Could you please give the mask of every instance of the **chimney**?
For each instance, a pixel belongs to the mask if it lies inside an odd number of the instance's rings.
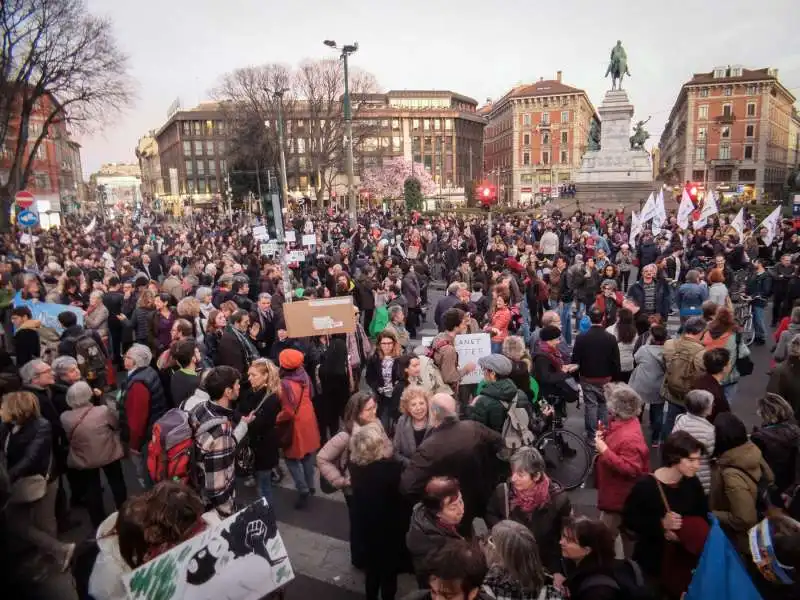
[[[562,81],[562,71],[558,69],[556,78],[557,82],[561,83]]]

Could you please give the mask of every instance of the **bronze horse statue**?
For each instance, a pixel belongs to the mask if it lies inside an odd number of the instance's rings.
[[[622,82],[625,75],[631,76],[627,65],[627,56],[621,42],[618,39],[616,46],[611,50],[610,61],[605,76],[606,78],[610,74],[612,78],[612,90],[622,90]]]

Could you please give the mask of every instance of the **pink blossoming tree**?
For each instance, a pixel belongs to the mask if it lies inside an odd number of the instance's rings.
[[[367,194],[371,197],[379,200],[390,199],[388,200],[400,199],[404,197],[404,186],[407,179],[412,176],[411,161],[401,157],[385,160],[382,167],[372,167],[365,169],[361,179],[361,193]],[[415,163],[413,176],[420,181],[422,194],[427,197],[437,194],[438,187],[421,163]]]

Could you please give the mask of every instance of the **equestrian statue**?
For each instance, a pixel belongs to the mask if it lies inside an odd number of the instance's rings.
[[[629,138],[631,150],[640,150],[644,149],[644,144],[649,137],[649,133],[644,129],[644,125],[652,118],[648,116],[648,119],[644,121],[639,120],[634,128],[634,134]]]
[[[623,47],[621,41],[618,40],[616,45],[612,50],[610,56],[610,60],[605,77],[612,76],[612,90],[622,90],[622,82],[625,75],[631,76],[627,65],[627,57],[626,52]]]

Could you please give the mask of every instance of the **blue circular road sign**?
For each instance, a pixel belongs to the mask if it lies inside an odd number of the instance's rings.
[[[39,224],[39,218],[37,214],[29,210],[22,210],[17,217],[17,221],[21,226],[28,227],[33,227]]]

